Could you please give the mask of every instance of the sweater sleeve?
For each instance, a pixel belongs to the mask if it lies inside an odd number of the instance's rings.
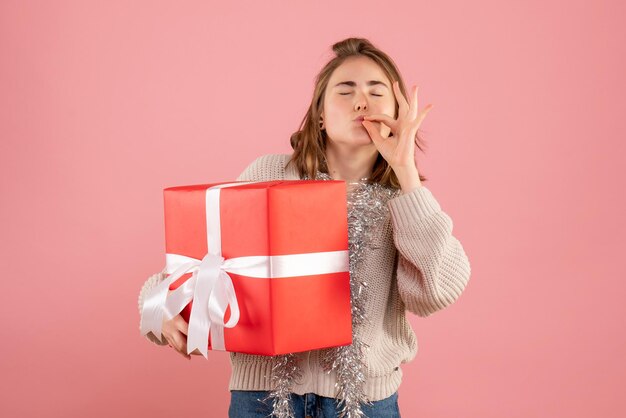
[[[468,283],[471,272],[469,260],[460,242],[452,235],[453,221],[443,210],[428,188],[420,186],[410,192],[393,198],[387,202],[392,220],[394,242],[398,251],[397,275],[399,295],[409,311],[422,317],[426,317],[452,304],[461,295]]]
[[[138,306],[140,318],[141,318],[143,309],[143,304],[144,298],[147,292],[151,289],[157,286],[160,282],[166,278],[165,270],[151,276],[146,280],[141,289],[139,294],[138,301]],[[167,345],[168,343],[166,339],[162,338],[163,341],[159,341],[157,337],[151,332],[150,332],[144,336],[150,341],[158,345]],[[141,331],[141,321],[139,328]]]

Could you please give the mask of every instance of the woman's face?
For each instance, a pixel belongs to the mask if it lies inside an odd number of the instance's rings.
[[[380,67],[371,58],[359,56],[349,58],[336,68],[332,75],[326,88],[323,104],[322,118],[326,132],[330,141],[339,144],[358,146],[374,145],[368,133],[359,120],[354,120],[360,116],[375,114],[385,114],[393,118],[395,110],[395,99],[390,81]],[[386,125],[375,122],[378,126],[382,137],[388,137],[390,130]]]

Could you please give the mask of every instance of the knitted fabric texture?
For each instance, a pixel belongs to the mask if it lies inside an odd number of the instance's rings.
[[[377,401],[388,397],[398,390],[402,379],[401,365],[414,359],[418,351],[417,339],[406,317],[407,311],[424,318],[451,305],[458,300],[469,282],[471,271],[469,260],[459,240],[452,233],[453,221],[443,210],[429,189],[422,185],[407,193],[403,193],[387,201],[389,215],[381,225],[368,248],[361,266],[362,276],[368,283],[368,296],[366,310],[368,322],[357,330],[358,338],[369,346],[365,359],[366,371],[364,391],[370,401]],[[230,352],[231,371],[229,390],[272,391],[272,376],[273,356],[256,355]],[[319,349],[295,354],[302,375],[291,389],[296,394],[314,393],[328,397],[336,397],[336,372],[325,373]],[[238,177],[237,181],[300,180],[299,176],[292,166],[285,168],[290,154],[268,154],[255,159]],[[138,306],[141,315],[144,293],[166,277],[162,272],[149,277],[139,293]],[[167,345],[165,338],[161,344],[151,333],[145,337],[154,344]]]

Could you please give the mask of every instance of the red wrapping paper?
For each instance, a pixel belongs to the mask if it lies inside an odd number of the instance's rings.
[[[221,256],[227,258],[263,255],[283,255],[348,250],[348,237],[345,181],[298,180],[249,183],[220,189]],[[240,309],[240,318],[235,328],[224,328],[224,343],[227,351],[267,355],[276,355],[350,344],[352,339],[349,271],[336,273],[277,278],[255,278],[230,273]],[[208,253],[205,201],[206,189],[219,183],[173,187],[164,189],[166,252],[201,259]],[[169,286],[171,291],[182,284],[192,275],[188,272]],[[189,323],[192,301],[181,311],[181,316]],[[231,313],[227,309],[225,321]],[[207,346],[211,350],[211,336]]]

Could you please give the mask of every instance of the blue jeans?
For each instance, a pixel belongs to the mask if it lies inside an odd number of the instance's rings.
[[[236,390],[231,392],[231,399],[229,409],[229,418],[269,418],[272,411],[272,399],[268,399],[265,404],[261,401],[270,393],[266,391],[242,391]],[[304,395],[291,394],[291,400],[296,418],[337,418],[339,412],[337,408],[336,399],[322,396],[312,393],[308,393]],[[382,400],[372,402],[372,406],[362,404],[362,410],[367,418],[401,418],[398,403],[398,393],[396,392],[390,396]]]

